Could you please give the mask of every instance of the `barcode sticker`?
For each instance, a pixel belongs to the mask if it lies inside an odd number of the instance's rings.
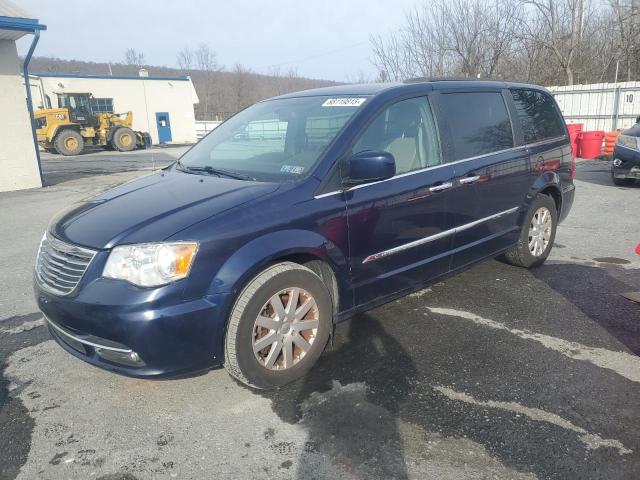
[[[326,100],[322,105],[322,107],[358,107],[362,105],[366,100],[366,98],[358,98],[349,97],[345,98],[331,98]]]

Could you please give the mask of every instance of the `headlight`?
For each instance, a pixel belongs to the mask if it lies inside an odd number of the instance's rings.
[[[640,137],[638,137],[627,135],[623,135],[619,135],[616,143],[622,146],[634,149],[640,150]]]
[[[146,287],[151,287],[163,285],[184,278],[188,275],[198,248],[198,244],[189,242],[177,242],[173,243],[142,244],[118,246],[111,251],[103,271],[103,277],[124,280],[136,285]]]

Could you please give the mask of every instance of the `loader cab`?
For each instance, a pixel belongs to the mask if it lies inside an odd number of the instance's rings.
[[[71,122],[83,125],[97,126],[97,118],[92,111],[91,102],[92,93],[57,93],[58,99],[58,108],[68,108]]]

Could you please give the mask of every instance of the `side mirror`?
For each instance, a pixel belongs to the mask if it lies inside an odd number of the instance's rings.
[[[352,155],[346,162],[346,169],[343,182],[346,186],[350,186],[384,180],[394,176],[396,170],[394,157],[391,153],[383,151],[375,151],[367,150]]]

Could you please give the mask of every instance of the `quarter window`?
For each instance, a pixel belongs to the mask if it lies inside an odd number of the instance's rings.
[[[565,134],[564,129],[563,122],[553,99],[548,95],[538,91],[526,89],[513,89],[511,91],[522,129],[524,137],[524,141],[526,144],[562,136]]]
[[[502,94],[498,92],[474,92],[462,93],[442,93],[442,109],[447,117],[452,141],[452,161],[464,159],[507,149],[514,147],[512,130],[510,120]]]
[[[436,128],[433,116],[426,96],[398,102],[390,106],[378,115],[375,119],[364,131],[352,149],[354,153],[368,150],[389,152],[394,156],[396,164],[396,175],[433,166],[440,164],[440,153]]]

